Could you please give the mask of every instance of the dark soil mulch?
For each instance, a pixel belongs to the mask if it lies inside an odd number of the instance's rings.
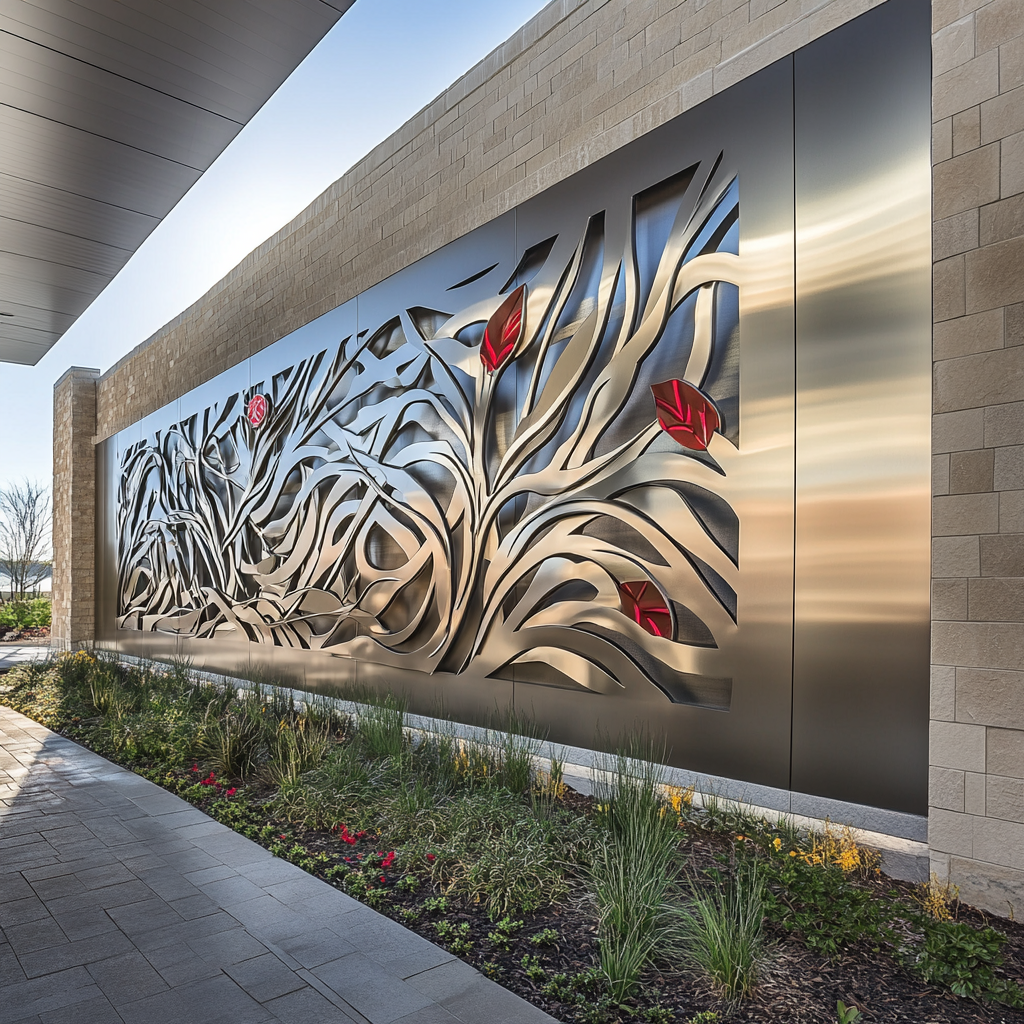
[[[23,629],[0,627],[0,642],[5,643],[28,641],[36,641],[50,639],[50,627],[31,627]]]
[[[993,1004],[979,1004],[922,983],[883,953],[855,946],[831,961],[806,949],[793,935],[775,928],[773,955],[755,997],[732,1008],[720,1002],[706,986],[687,974],[652,971],[642,980],[646,991],[633,1008],[605,1018],[610,1021],[643,1021],[652,1006],[670,1009],[677,1024],[681,1024],[702,1010],[716,1010],[724,1021],[769,1024],[835,1024],[837,999],[861,1009],[863,1024],[1024,1024],[1024,1013]],[[586,1004],[572,1005],[542,990],[554,975],[575,976],[599,965],[594,909],[584,895],[534,913],[511,915],[524,923],[504,950],[487,937],[496,927],[480,906],[449,899],[447,913],[422,912],[423,900],[440,894],[425,884],[412,894],[392,887],[409,869],[399,863],[400,872],[387,880],[385,896],[353,894],[391,918],[441,946],[451,946],[438,936],[436,925],[442,920],[469,925],[470,951],[453,951],[483,973],[561,1021],[585,1021]],[[336,863],[345,858],[370,857],[386,847],[385,837],[368,836],[352,846],[341,841],[337,834],[299,828],[283,820],[267,819],[290,846],[297,842],[313,853],[326,852]],[[976,925],[993,924],[1009,937],[1004,949],[1007,976],[1024,985],[1024,925],[992,918],[961,904],[958,918]],[[690,827],[681,847],[695,866],[714,864],[714,857],[728,851],[729,838]],[[883,875],[870,884],[878,887],[880,898],[897,888],[908,899],[915,887]],[[532,981],[522,964],[523,957],[536,957],[547,978]],[[528,940],[545,929],[554,929],[559,935],[553,945],[537,946]],[[569,791],[565,802],[583,809],[590,799]],[[410,921],[401,911],[420,908],[418,919]]]

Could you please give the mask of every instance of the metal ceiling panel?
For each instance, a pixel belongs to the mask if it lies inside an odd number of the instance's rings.
[[[36,363],[118,271],[159,222],[350,5],[349,0],[0,0],[0,315],[0,338],[0,361]]]

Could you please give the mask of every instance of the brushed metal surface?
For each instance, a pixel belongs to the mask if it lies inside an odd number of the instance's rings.
[[[797,54],[795,65],[797,240],[797,473],[793,789],[923,814],[926,800],[929,606],[931,294],[930,209],[930,5],[924,0],[892,0]]]
[[[486,721],[512,701],[566,742],[612,745],[638,721],[662,735],[675,763],[774,785],[788,783],[792,568],[792,65],[786,61],[377,285],[118,436],[119,638],[129,654],[150,650],[150,638],[219,672],[245,665],[309,686],[402,685],[415,709],[430,713],[439,700],[465,721]],[[257,393],[270,404],[266,422],[251,427],[245,412]],[[684,422],[693,409],[707,411],[717,428],[702,432]],[[685,397],[657,405],[658,388]]]
[[[201,4],[177,0],[157,4],[144,0],[31,3],[20,0],[1,0],[0,5],[0,312],[12,315],[0,318],[0,360],[34,365],[123,266],[142,241],[349,6],[352,0],[286,0],[274,3],[222,0]]]

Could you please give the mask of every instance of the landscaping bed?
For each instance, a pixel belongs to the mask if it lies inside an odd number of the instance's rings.
[[[467,743],[452,732],[426,735],[409,732],[399,703],[352,693],[366,705],[356,720],[320,698],[298,708],[284,693],[263,687],[239,694],[195,680],[187,665],[129,667],[79,652],[49,663],[19,666],[5,676],[0,701],[166,787],[235,829],[461,957],[493,979],[565,1022],[874,1022],[1024,1022],[1024,930],[1012,922],[994,921],[959,903],[949,887],[902,884],[879,872],[876,858],[841,827],[810,835],[715,801],[694,808],[691,792],[663,787],[656,762],[659,751],[641,737],[608,763],[591,799],[565,788],[557,761],[539,764],[528,724],[509,717],[489,745]]]

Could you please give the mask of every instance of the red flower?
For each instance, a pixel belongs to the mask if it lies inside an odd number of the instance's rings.
[[[431,863],[435,861],[436,859],[435,855],[432,853],[427,853],[426,855],[426,859]]]
[[[673,379],[652,385],[651,389],[654,397],[657,416],[661,427],[682,446],[697,451],[706,449],[714,432],[720,428],[721,423],[719,415],[712,401],[699,390],[684,381]]]
[[[490,318],[485,329],[480,351],[481,359],[489,374],[500,368],[512,353],[523,333],[523,309],[526,290],[526,286],[522,285],[509,295]]]
[[[390,851],[387,855],[383,857],[381,866],[386,869],[391,867],[395,859],[396,853],[395,851]]]
[[[642,628],[654,636],[661,637],[671,636],[672,631],[670,610],[658,588],[648,581],[623,582],[619,586],[620,599],[622,611],[637,622]]]
[[[383,874],[379,877],[379,881],[382,883],[386,883],[386,878]]]
[[[236,787],[230,787],[226,792],[226,796],[230,797],[234,795],[237,791]]]

